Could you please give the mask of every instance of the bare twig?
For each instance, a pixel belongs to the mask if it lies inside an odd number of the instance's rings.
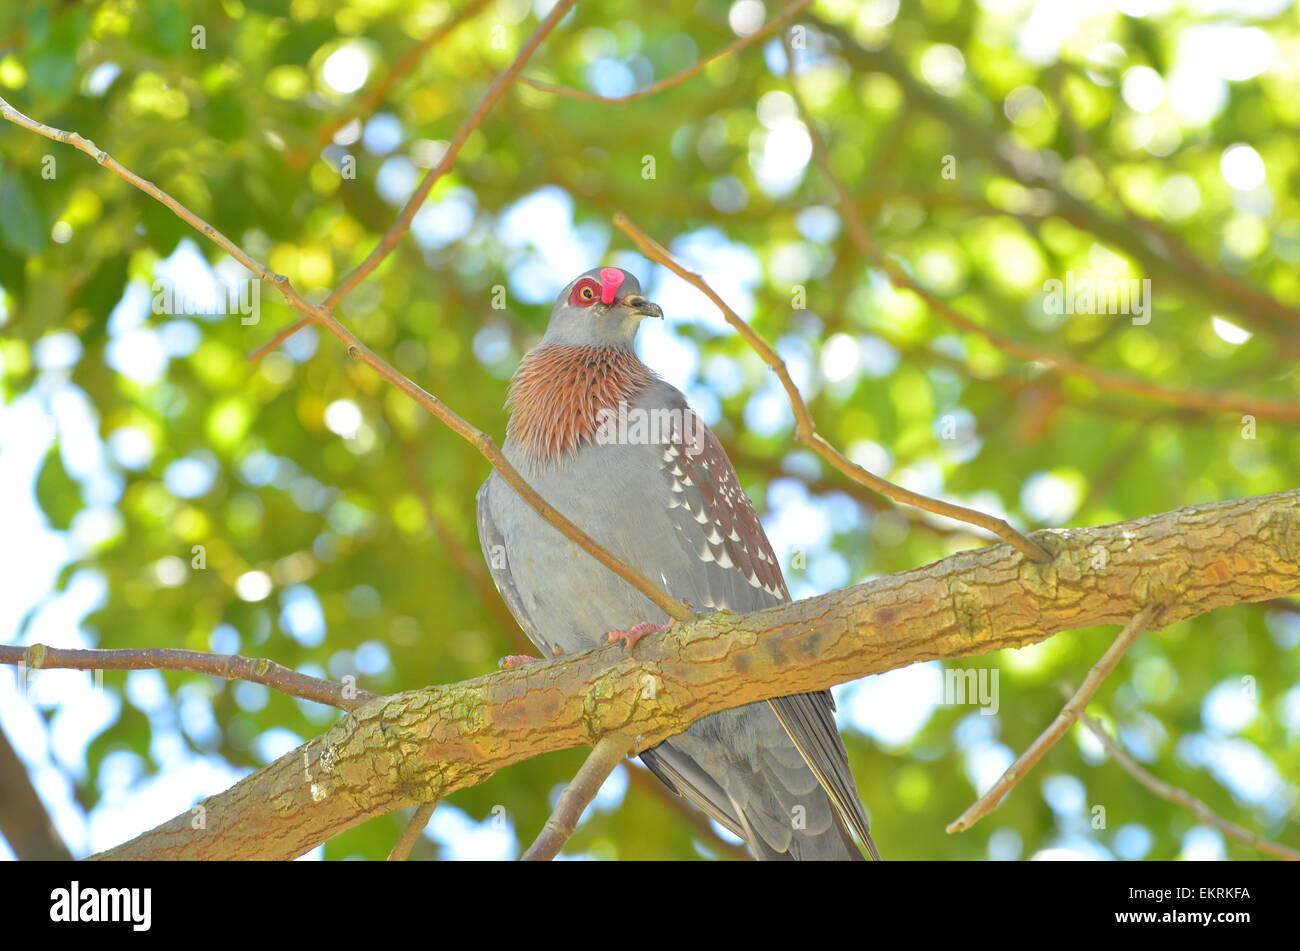
[[[427,825],[438,804],[436,800],[419,804],[412,814],[399,838],[388,857],[388,861],[403,861],[407,859],[415,843]]]
[[[981,527],[1012,545],[1033,561],[1040,563],[1050,562],[1053,556],[1001,519],[961,506],[924,496],[880,478],[845,457],[819,434],[807,406],[790,376],[784,361],[769,344],[727,305],[702,277],[679,264],[666,249],[640,229],[621,211],[614,216],[614,225],[628,235],[646,257],[665,266],[700,290],[718,307],[727,321],[777,375],[792,407],[796,420],[796,441],[812,450],[849,478],[898,503],[908,505]]]
[[[75,133],[62,131],[32,120],[0,98],[0,117],[56,141],[67,143],[96,158],[97,162],[171,209],[175,214],[211,239],[252,272],[279,290],[290,306],[302,312],[340,340],[349,353],[429,411],[480,451],[513,489],[550,524],[611,571],[623,578],[673,619],[686,620],[694,616],[687,606],[651,582],[645,575],[612,554],[544,500],[519,473],[489,436],[469,423],[433,395],[414,383],[369,349],[333,316],[332,308],[307,302],[284,275],[276,274],[162,190],[131,172],[88,140]],[[559,0],[558,7],[575,0]],[[543,25],[553,22],[549,16]]]
[[[262,684],[285,694],[350,711],[380,696],[364,689],[306,675],[266,659],[174,649],[66,649],[37,644],[26,648],[0,644],[0,664],[18,665],[33,669],[118,670],[156,669],[208,674],[231,680],[244,680]]]
[[[964,525],[951,525],[927,520],[918,512],[909,509],[897,510],[856,481],[847,480],[841,483],[826,477],[797,474],[784,469],[780,458],[768,458],[757,455],[739,443],[733,441],[724,444],[725,451],[735,465],[756,471],[770,481],[777,479],[793,479],[803,484],[809,493],[817,495],[836,492],[844,494],[871,512],[896,511],[913,527],[944,538],[959,537],[964,540],[978,540],[979,536]]]
[[[1149,604],[1130,619],[1099,661],[1092,667],[1079,690],[1070,698],[1052,723],[972,806],[945,828],[949,834],[965,831],[998,807],[1005,796],[1069,730],[1105,679],[1113,670],[1132,644],[1149,626],[1163,606],[1159,604]]]
[[[1247,845],[1286,860],[1300,861],[1300,851],[1262,838],[1236,824],[1217,815],[1208,805],[1184,791],[1160,780],[1145,770],[1115,742],[1098,722],[1081,711],[1079,715],[1079,722],[1096,736],[1110,756],[1139,783],[1159,797],[1191,811],[1202,821],[1219,829],[1229,836]],[[1063,684],[1062,691],[1068,694],[1070,687]]]
[[[812,0],[796,0],[782,14],[765,24],[757,31],[735,41],[701,60],[689,68],[634,92],[617,96],[604,96],[584,90],[556,85],[528,77],[520,77],[519,82],[546,93],[582,101],[606,104],[621,104],[645,98],[685,82],[702,72],[713,62],[741,50],[770,35],[788,23],[810,6]]]
[[[428,51],[457,28],[485,8],[491,0],[471,0],[438,26],[422,40],[414,45],[372,86],[365,92],[356,105],[334,119],[317,134],[317,144],[323,146],[331,142],[335,134],[352,119],[369,115],[385,101],[394,85],[413,70]]]
[[[325,300],[324,306],[331,309],[381,264],[406,232],[434,185],[448,171],[466,141],[483,120],[543,40],[575,4],[577,0],[558,0],[548,15],[529,38],[513,63],[494,80],[475,109],[457,131],[439,162],[427,173],[419,186],[404,206],[397,220],[384,237],[358,266],[346,276]],[[270,341],[249,355],[249,360],[256,361],[311,322],[310,315],[279,333]]]
[[[536,840],[521,857],[521,861],[547,861],[553,859],[572,835],[581,816],[614,768],[635,748],[632,738],[614,732],[604,736],[598,741],[572,781],[564,789],[555,808]]]
[[[790,90],[812,142],[814,159],[833,190],[850,238],[862,254],[883,272],[894,287],[912,291],[943,319],[965,331],[979,335],[999,349],[1022,359],[1038,362],[1052,372],[1080,377],[1103,389],[1197,410],[1239,413],[1257,417],[1294,421],[1300,420],[1300,403],[1273,401],[1240,396],[1235,394],[1174,390],[1124,375],[1093,367],[1067,355],[1022,342],[984,326],[962,313],[912,278],[899,263],[881,251],[870,236],[857,204],[831,166],[825,144],[818,132],[794,79],[793,52],[785,41],[789,66]]]
[[[991,127],[986,113],[975,116],[954,98],[939,93],[919,79],[906,61],[887,47],[869,51],[841,26],[812,14],[809,20],[838,43],[840,52],[859,70],[883,72],[897,81],[912,109],[928,112],[970,149],[983,155],[996,171],[1030,188],[1047,188],[1059,206],[1054,213],[1158,270],[1164,279],[1230,310],[1250,324],[1271,330],[1286,354],[1294,356],[1300,341],[1291,325],[1300,325],[1300,307],[1285,303],[1256,287],[1241,288],[1249,297],[1240,300],[1223,294],[1223,282],[1213,274],[1217,270],[1210,262],[1191,269],[1152,255],[1146,238],[1134,228],[1103,213],[1095,202],[1085,201],[1072,194],[1057,175],[1046,174],[1045,154],[1016,143],[1003,122]]]

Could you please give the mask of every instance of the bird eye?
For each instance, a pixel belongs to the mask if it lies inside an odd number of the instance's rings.
[[[598,298],[598,290],[593,281],[588,279],[574,287],[569,298],[570,305],[574,306],[587,307],[593,304]]]

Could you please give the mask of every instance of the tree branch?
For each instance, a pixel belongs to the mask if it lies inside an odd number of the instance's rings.
[[[73,857],[58,833],[46,808],[32,784],[27,768],[11,745],[4,731],[0,728],[0,832],[19,861],[70,861]]]
[[[512,64],[494,80],[475,109],[457,131],[438,164],[427,172],[420,185],[405,204],[396,222],[360,264],[347,275],[325,300],[323,308],[332,308],[375,270],[397,245],[409,228],[420,208],[435,184],[450,168],[465,143],[544,39],[575,4],[577,0],[558,0],[550,12],[529,38]],[[250,354],[249,361],[256,361],[308,324],[315,315],[307,311],[307,316],[278,334],[270,341]]]
[[[119,670],[157,669],[209,674],[231,680],[245,680],[265,685],[287,695],[336,707],[345,711],[353,710],[381,696],[360,688],[306,675],[266,659],[175,649],[66,649],[36,644],[28,647],[0,645],[0,664],[23,666],[32,669]]]
[[[1208,805],[1184,791],[1163,782],[1145,770],[1116,743],[1099,723],[1081,711],[1079,715],[1079,722],[1094,734],[1112,758],[1139,783],[1161,798],[1191,811],[1202,821],[1219,829],[1229,836],[1249,846],[1290,861],[1300,861],[1300,851],[1261,838],[1248,830],[1217,815]],[[1069,688],[1067,684],[1063,690],[1068,692]]]
[[[814,159],[833,190],[850,239],[862,255],[880,269],[895,288],[909,290],[922,299],[932,311],[954,326],[982,337],[1003,352],[1044,365],[1051,372],[1085,378],[1104,390],[1123,393],[1194,410],[1240,413],[1262,418],[1300,422],[1300,403],[1257,399],[1229,393],[1208,393],[1196,391],[1179,391],[1088,365],[1067,355],[1022,342],[977,323],[913,279],[899,263],[882,252],[869,234],[857,204],[831,166],[827,151],[794,80],[793,54],[786,42],[791,93],[812,142]]]
[[[972,806],[946,828],[948,834],[965,831],[999,806],[1006,795],[1066,733],[1083,711],[1104,680],[1113,670],[1132,644],[1149,626],[1162,608],[1160,604],[1149,604],[1130,619],[1099,661],[1092,667],[1080,688],[1067,702],[1052,723]]]
[[[719,309],[727,321],[778,376],[796,418],[796,441],[812,450],[849,478],[894,501],[981,527],[1013,546],[1032,561],[1044,564],[1051,561],[1051,554],[1016,530],[1004,520],[955,504],[929,498],[876,476],[847,458],[820,436],[806,404],[794,383],[782,358],[752,327],[736,314],[700,276],[679,264],[665,248],[632,223],[626,215],[619,211],[614,217],[614,225],[628,235],[646,257],[665,266],[704,293]]]
[[[406,861],[414,845],[427,825],[437,806],[438,801],[430,801],[419,804],[408,821],[402,833],[388,857],[388,861]]]
[[[1054,212],[1148,265],[1166,279],[1198,295],[1207,295],[1249,323],[1270,330],[1287,353],[1294,355],[1300,342],[1293,329],[1300,324],[1300,307],[1283,302],[1258,288],[1240,284],[1241,298],[1224,293],[1223,282],[1213,274],[1216,269],[1209,263],[1194,269],[1151,257],[1148,244],[1136,228],[1108,216],[1095,206],[1074,196],[1061,182],[1059,176],[1049,176],[1044,170],[1049,166],[1041,154],[990,128],[986,112],[977,117],[955,100],[932,90],[913,74],[905,62],[887,48],[867,50],[848,31],[812,13],[811,19],[819,29],[835,39],[849,63],[868,72],[881,71],[897,81],[910,105],[927,112],[952,133],[956,142],[983,155],[998,172],[1030,188],[1048,188],[1060,208]]]
[[[598,741],[572,781],[565,787],[556,806],[537,838],[521,857],[521,861],[548,861],[554,859],[574,832],[583,813],[614,769],[631,752],[634,742],[623,734],[611,733],[604,736]]]
[[[371,87],[364,93],[355,107],[344,112],[317,133],[317,144],[322,147],[328,145],[339,130],[353,119],[368,115],[385,102],[394,85],[413,70],[430,50],[458,27],[483,10],[491,0],[470,0],[462,7],[453,13],[422,40],[414,45]]]
[[[275,274],[218,231],[154,185],[140,178],[76,133],[62,131],[30,119],[0,98],[0,117],[56,141],[70,143],[142,191],[164,204],[182,219],[199,230],[256,275],[279,289],[289,304],[338,338],[346,347],[349,354],[373,369],[379,376],[402,391],[477,448],[512,488],[555,528],[615,574],[627,581],[669,616],[679,621],[695,616],[686,605],[653,583],[642,573],[612,554],[542,498],[523,478],[489,436],[466,421],[435,396],[417,385],[375,354],[335,318],[329,305],[313,305],[302,297],[285,275]],[[561,7],[571,6],[577,0],[560,0],[529,43],[540,42],[538,34],[554,22]]]
[[[687,69],[634,92],[617,96],[604,96],[584,90],[549,83],[528,77],[520,77],[519,82],[540,91],[575,100],[605,104],[621,104],[645,98],[680,84],[702,72],[713,62],[741,50],[770,35],[795,18],[811,4],[812,0],[796,0],[781,15],[766,23],[758,31],[739,39],[706,57]]]
[[[325,733],[205,802],[206,829],[192,830],[188,812],[100,856],[104,858],[291,859],[366,819],[483,782],[500,768],[555,750],[591,744],[610,732],[634,737],[636,751],[650,748],[704,716],[750,702],[814,690],[921,661],[973,655],[1035,643],[1068,628],[1126,622],[1147,604],[1165,603],[1161,624],[1173,624],[1224,606],[1272,599],[1300,592],[1300,490],[1248,499],[1199,505],[1115,524],[1050,532],[1057,555],[1050,565],[1035,565],[1003,545],[959,553],[934,564],[748,615],[720,613],[649,636],[630,651],[611,645],[450,685],[394,694],[347,714]],[[1100,550],[1106,552],[1105,568],[1095,568]]]

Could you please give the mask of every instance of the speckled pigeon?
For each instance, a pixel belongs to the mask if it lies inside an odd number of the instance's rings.
[[[641,319],[663,313],[642,295],[636,277],[618,268],[596,268],[575,279],[558,297],[542,341],[526,354],[512,381],[507,405],[511,412],[504,453],[543,497],[613,553],[698,611],[751,612],[790,600],[773,550],[723,448],[677,390],[663,381],[634,355],[634,340]],[[879,859],[834,720],[832,695],[826,691],[743,706],[704,718],[640,757],[660,780],[745,841],[758,859],[843,860],[863,858],[848,829],[852,827],[873,857]],[[659,608],[548,525],[495,471],[477,494],[480,541],[497,588],[528,637],[547,655],[588,650],[606,635],[629,645],[669,620]]]

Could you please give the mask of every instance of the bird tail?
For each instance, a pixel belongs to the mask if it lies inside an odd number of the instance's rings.
[[[881,856],[870,833],[869,822],[847,766],[846,755],[832,719],[828,723],[816,724],[819,718],[829,719],[829,709],[816,703],[817,694],[804,694],[770,700],[769,705],[794,745],[829,798],[836,812],[837,824],[849,841],[852,852],[860,859],[860,854],[846,828],[847,823],[874,861],[881,861]],[[832,743],[836,748],[827,748]],[[837,764],[844,768],[835,769]]]

